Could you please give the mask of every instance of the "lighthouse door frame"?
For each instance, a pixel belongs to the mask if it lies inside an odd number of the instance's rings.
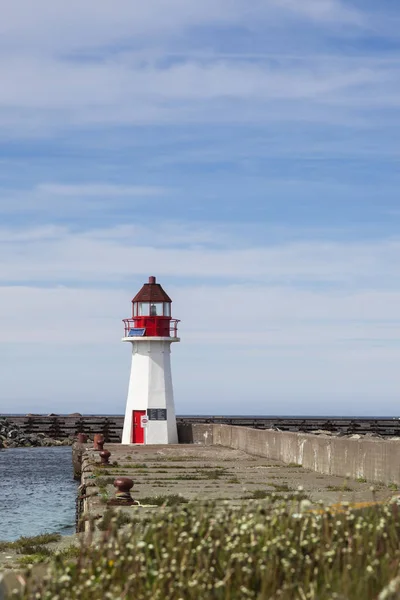
[[[132,410],[132,418],[131,441],[132,444],[145,444],[144,433],[144,428],[142,422],[142,417],[146,415],[146,410]]]

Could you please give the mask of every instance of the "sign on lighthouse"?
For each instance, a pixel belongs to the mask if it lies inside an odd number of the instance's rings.
[[[124,320],[124,333],[123,342],[129,342],[132,347],[132,362],[122,439],[122,444],[171,444],[178,443],[170,359],[171,343],[181,341],[177,336],[177,325],[179,321],[171,317],[171,299],[153,276],[148,281],[132,300],[132,317]]]

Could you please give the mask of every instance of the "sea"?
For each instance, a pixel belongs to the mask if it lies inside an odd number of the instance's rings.
[[[75,502],[78,484],[73,478],[71,447],[20,448],[0,450],[0,541],[12,541],[22,536],[32,536],[47,532],[69,535],[75,532]]]

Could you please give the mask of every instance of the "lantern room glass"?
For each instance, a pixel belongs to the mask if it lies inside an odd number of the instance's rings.
[[[171,317],[171,304],[168,302],[150,302],[133,302],[133,317],[152,316],[150,317],[157,316]]]
[[[163,303],[151,303],[150,306],[150,316],[163,316]]]
[[[150,310],[149,303],[147,303],[139,302],[138,304],[137,302],[138,308],[138,316],[149,316]]]

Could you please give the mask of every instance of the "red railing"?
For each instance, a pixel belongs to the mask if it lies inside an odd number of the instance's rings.
[[[124,337],[146,337],[146,332],[145,328],[140,327],[141,318],[131,318],[123,320],[124,326]],[[177,319],[171,319],[169,323],[169,337],[174,338],[178,338],[178,323],[181,321]],[[152,335],[148,337],[153,337]]]

